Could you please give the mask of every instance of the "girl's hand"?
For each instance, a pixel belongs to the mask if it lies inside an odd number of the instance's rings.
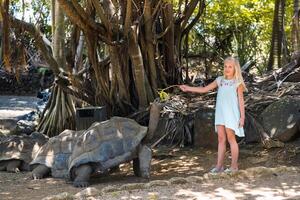
[[[245,119],[241,117],[239,121],[239,127],[243,127],[244,125],[244,123]]]
[[[189,86],[185,85],[179,85],[179,88],[184,92],[188,92],[189,90],[188,91]]]

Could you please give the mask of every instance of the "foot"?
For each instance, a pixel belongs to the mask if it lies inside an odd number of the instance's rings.
[[[225,169],[225,171],[223,172],[228,173],[233,173],[238,171],[238,168],[230,168],[232,167]]]
[[[212,174],[220,173],[224,171],[224,168],[223,167],[219,168],[217,167],[215,167],[211,169],[210,172]]]
[[[8,168],[7,171],[9,172],[16,173],[20,173],[20,172],[19,168]]]
[[[75,176],[76,176],[74,180],[73,185],[76,187],[87,187],[89,184],[89,180],[91,175],[93,171],[92,167],[88,164],[84,164],[82,165],[81,165],[75,169]]]
[[[7,171],[9,172],[18,173],[20,172],[19,168],[21,165],[22,161],[20,160],[9,160],[7,164]]]
[[[89,182],[85,181],[74,181],[73,184],[74,188],[75,187],[81,188],[80,187],[82,188],[87,187],[89,186]]]
[[[33,170],[32,173],[32,177],[34,180],[41,179],[45,177],[50,174],[50,168],[47,167],[47,166],[40,164],[41,165],[37,165]]]

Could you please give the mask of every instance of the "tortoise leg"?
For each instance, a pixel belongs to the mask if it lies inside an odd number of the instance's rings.
[[[20,171],[19,167],[21,167],[21,165],[22,161],[20,160],[10,160],[9,162],[8,160],[7,166],[7,170],[8,172],[12,172],[19,173]]]
[[[113,173],[120,172],[120,166],[118,165],[116,166],[115,166],[111,168],[110,167],[109,173]]]
[[[138,177],[142,176],[141,175],[140,173],[139,158],[135,158],[134,160],[133,158],[133,167],[134,175]]]
[[[140,145],[139,148],[138,154],[138,158],[133,160],[133,166],[135,175],[137,175],[144,178],[150,178],[150,170],[151,164],[152,152],[150,148],[148,146],[144,145]]]
[[[7,162],[5,161],[0,161],[0,171],[5,171],[7,167]]]
[[[39,179],[41,179],[48,175],[50,172],[50,168],[47,167],[47,166],[40,164],[38,165],[36,165],[38,166],[34,168],[32,172],[32,177],[34,180]]]
[[[89,184],[89,180],[93,170],[92,171],[92,167],[88,164],[83,164],[85,165],[81,165],[75,169],[75,178],[73,184],[76,187],[87,187]]]
[[[24,171],[32,171],[30,169],[30,165],[26,162],[23,161],[21,165],[21,170]]]

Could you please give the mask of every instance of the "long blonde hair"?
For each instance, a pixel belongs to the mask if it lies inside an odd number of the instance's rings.
[[[244,91],[248,92],[248,90],[245,84],[242,76],[240,64],[238,60],[238,59],[235,58],[230,56],[231,57],[227,57],[224,61],[224,65],[227,61],[232,61],[234,63],[234,67],[235,71],[234,74],[234,78],[238,83],[242,83],[242,85],[244,89]],[[223,72],[224,76],[225,76],[224,70]]]

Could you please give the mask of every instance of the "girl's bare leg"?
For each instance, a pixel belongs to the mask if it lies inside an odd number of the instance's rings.
[[[217,125],[218,139],[218,155],[216,168],[220,169],[223,168],[224,161],[226,149],[226,137],[225,126],[223,125]]]
[[[228,141],[230,145],[232,161],[231,162],[231,169],[238,169],[238,162],[239,148],[237,143],[236,140],[235,134],[233,130],[229,128],[226,128],[226,133]]]

